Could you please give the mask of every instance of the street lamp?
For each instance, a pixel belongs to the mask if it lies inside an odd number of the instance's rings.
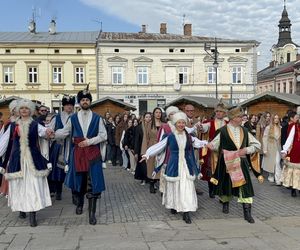
[[[212,54],[211,52],[212,52],[210,43],[204,43],[204,49],[207,54],[214,60],[213,65],[213,66],[215,70],[215,83],[216,89],[215,91],[216,99],[218,99],[218,93],[217,80],[218,78],[217,74],[217,70],[219,65],[218,60],[218,51],[217,44],[217,40],[215,37],[215,47]]]

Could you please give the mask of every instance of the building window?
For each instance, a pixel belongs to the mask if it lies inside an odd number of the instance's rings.
[[[186,67],[180,67],[179,70],[179,83],[182,84],[187,84],[188,82],[188,68]]]
[[[29,52],[31,53],[35,53],[35,50],[34,49],[30,49]]]
[[[240,51],[240,49],[235,49],[235,52],[239,53]]]
[[[114,52],[118,53],[119,51],[119,49],[114,49]]]
[[[31,83],[37,83],[38,81],[38,71],[37,67],[28,67],[28,82]]]
[[[77,54],[82,54],[82,50],[81,49],[77,49]]]
[[[146,67],[138,67],[137,70],[137,78],[138,84],[148,84],[148,68]]]
[[[173,51],[175,50],[170,48],[169,51],[171,53],[175,52]]]
[[[60,50],[59,49],[55,49],[54,52],[55,54],[59,54],[60,52]]]
[[[10,54],[11,52],[11,50],[10,49],[6,49],[5,52],[6,54]]]
[[[62,67],[53,67],[53,83],[62,83]]]
[[[216,82],[216,68],[214,67],[208,67],[208,83],[213,84],[217,83]]]
[[[289,93],[291,93],[292,95],[293,91],[293,83],[291,80],[289,83]]]
[[[284,82],[283,85],[283,93],[286,93],[286,82]]]
[[[289,53],[287,53],[287,62],[290,62],[291,60],[291,54]]]
[[[183,53],[185,52],[185,49],[180,49],[180,52]]]
[[[83,83],[85,82],[84,67],[75,67],[75,82],[78,83]]]
[[[123,68],[121,67],[112,67],[112,83],[115,84],[123,84]]]
[[[3,69],[4,79],[4,83],[13,83],[14,81],[13,76],[14,74],[13,70],[14,70],[13,66],[4,66]]]
[[[241,72],[242,74],[242,70],[241,67],[233,67],[232,70],[232,83],[237,84],[237,83],[241,83],[242,81],[241,76],[242,76]]]
[[[277,86],[277,92],[280,92],[280,83],[278,83]]]
[[[140,49],[140,53],[144,53],[145,51],[145,49]]]

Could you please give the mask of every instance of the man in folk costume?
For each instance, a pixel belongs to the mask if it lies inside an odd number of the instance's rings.
[[[0,151],[0,157],[2,157],[7,151],[11,138],[12,140],[12,148],[10,154],[9,161],[7,165],[7,169],[0,168],[0,172],[5,175],[5,177],[9,184],[8,205],[14,211],[20,211],[19,218],[26,218],[26,212],[29,212],[30,216],[29,215],[30,226],[34,227],[37,226],[36,212],[46,207],[51,206],[51,201],[47,179],[48,174],[51,169],[51,163],[48,162],[46,152],[42,152],[39,142],[39,138],[42,137],[47,138],[53,131],[42,126],[32,119],[35,109],[35,104],[29,100],[23,99],[19,100],[16,108],[20,115],[20,118],[10,124],[10,126],[6,131],[1,138]],[[11,128],[13,128],[13,132],[11,135]]]
[[[296,190],[300,190],[300,133],[300,129],[299,116],[298,114],[294,114],[293,122],[289,124],[288,131],[288,137],[285,143],[281,152],[282,157],[284,160],[284,165],[281,176],[282,185],[291,188],[291,196],[296,198],[297,194]]]
[[[216,135],[216,131],[222,127],[227,124],[227,120],[225,120],[225,117],[228,111],[226,106],[221,100],[215,107],[214,111],[215,113],[215,118],[208,122],[201,125],[201,131],[203,134],[203,139],[207,139],[208,141],[212,141]],[[201,172],[203,176],[202,179],[208,182],[209,194],[210,199],[215,197],[213,193],[213,185],[210,181],[211,176],[215,169],[218,157],[217,153],[205,148],[201,150],[203,151],[201,156],[203,160],[203,164],[201,168]]]
[[[77,192],[78,198],[76,210],[76,214],[82,214],[85,194],[88,200],[89,223],[94,226],[97,222],[95,215],[96,209],[97,199],[101,197],[101,192],[105,191],[105,186],[102,165],[102,157],[101,144],[104,144],[107,139],[107,133],[102,118],[97,114],[91,111],[90,107],[92,100],[92,96],[87,87],[86,89],[78,92],[77,99],[81,109],[78,113],[73,114],[63,129],[60,129],[55,132],[55,138],[65,138],[70,135],[72,142],[70,149],[69,164],[65,169],[68,171],[65,182],[66,186]]]
[[[50,190],[50,192],[56,194],[56,200],[61,200],[62,189],[65,178],[65,173],[64,168],[68,161],[68,156],[70,144],[70,140],[65,139],[65,140],[61,139],[60,141],[59,139],[52,142],[50,149],[50,159],[53,168],[51,173],[49,174],[48,179]],[[73,114],[74,110],[75,102],[75,96],[63,95],[62,101],[63,111],[53,117],[49,125],[49,127],[55,131],[64,127],[72,114]]]
[[[223,213],[229,213],[229,202],[232,198],[234,196],[238,197],[238,202],[243,204],[244,219],[251,223],[255,222],[251,214],[251,205],[253,202],[254,193],[249,172],[249,168],[251,167],[252,171],[261,184],[263,181],[263,177],[258,163],[257,165],[251,165],[250,155],[256,152],[260,149],[261,145],[247,129],[241,126],[242,122],[243,111],[241,107],[236,107],[228,111],[229,123],[226,125],[220,128],[215,138],[207,145],[210,149],[219,153],[216,169],[212,176],[211,181],[215,186],[214,189],[214,194],[219,196],[223,204]]]

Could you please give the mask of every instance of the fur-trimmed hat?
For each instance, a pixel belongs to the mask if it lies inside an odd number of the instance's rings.
[[[75,96],[65,95],[64,95],[62,99],[62,106],[64,106],[70,104],[74,106],[75,104]]]
[[[217,111],[221,111],[226,113],[228,110],[226,106],[222,101],[221,99],[219,102],[219,103],[216,104],[214,109],[215,113]]]
[[[16,110],[18,113],[21,107],[25,107],[29,108],[31,112],[31,116],[33,115],[36,109],[36,104],[30,100],[26,99],[19,99],[17,103]]]
[[[178,107],[174,106],[169,106],[166,110],[166,114],[168,118],[171,113],[175,113],[179,112],[179,111]]]
[[[9,107],[10,112],[12,113],[15,108],[16,108],[18,104],[18,100],[14,100],[10,102]]]
[[[180,120],[185,120],[183,121],[187,122],[187,116],[184,112],[180,111],[174,114],[172,119],[172,123],[175,124]]]
[[[89,84],[87,84],[87,87],[83,90],[79,91],[77,95],[77,102],[80,103],[81,99],[86,98],[88,98],[92,103],[92,96],[89,90]]]
[[[227,115],[229,119],[230,120],[231,120],[236,117],[244,115],[244,111],[241,106],[236,106],[232,108],[227,112]]]

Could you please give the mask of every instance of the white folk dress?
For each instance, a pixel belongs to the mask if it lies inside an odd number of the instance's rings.
[[[179,149],[179,156],[178,173],[179,181],[169,181],[167,177],[165,185],[165,191],[163,192],[162,203],[167,209],[174,209],[178,212],[190,212],[196,211],[198,207],[197,196],[194,183],[195,177],[194,178],[190,175],[185,158],[185,148],[187,140],[185,133],[178,133],[176,130],[174,133]],[[160,142],[154,145],[147,150],[146,153],[147,158],[155,155],[161,152],[166,148],[167,144],[167,137]],[[196,149],[204,146],[208,142],[202,141],[192,136],[193,145]]]
[[[49,170],[45,170],[44,175],[38,175],[34,165],[28,144],[28,138],[29,126],[32,120],[27,121],[18,120],[20,134],[21,154],[20,161],[21,159],[21,177],[15,178],[7,178],[9,182],[8,207],[9,206],[13,212],[16,211],[29,212],[38,211],[44,208],[52,205],[47,179],[47,175],[46,172]],[[9,133],[10,129],[8,129],[1,138],[0,151],[0,157],[4,155],[9,141]],[[38,133],[40,137],[46,137],[46,128],[39,124],[38,127]]]

